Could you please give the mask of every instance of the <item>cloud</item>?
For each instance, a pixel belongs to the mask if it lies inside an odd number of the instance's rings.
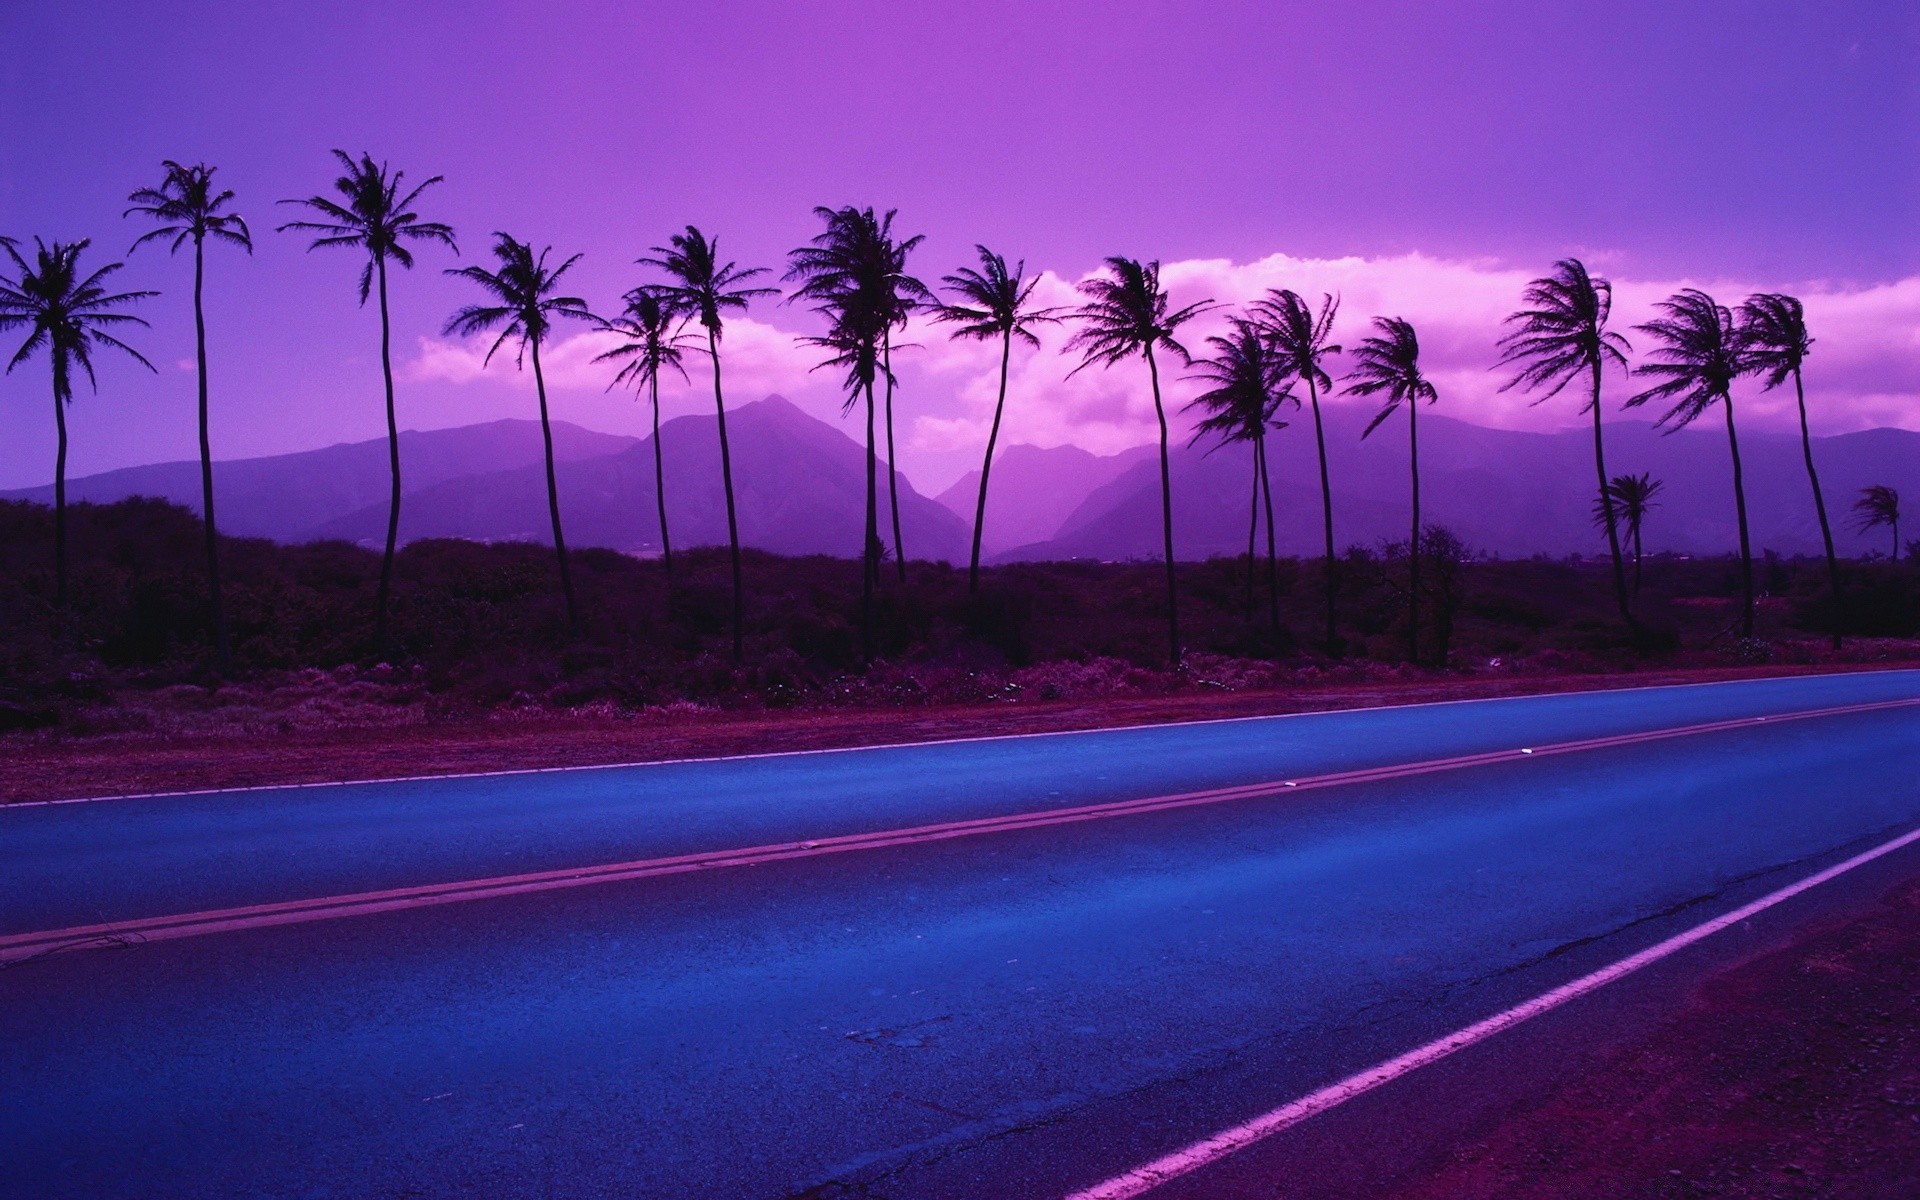
[[[1301,258],[1279,253],[1246,263],[1203,258],[1166,263],[1162,275],[1177,305],[1209,299],[1221,306],[1186,326],[1181,339],[1195,354],[1204,353],[1206,337],[1223,332],[1230,314],[1273,288],[1288,287],[1310,297],[1336,293],[1342,300],[1334,341],[1350,345],[1366,334],[1374,314],[1405,316],[1419,331],[1426,369],[1440,389],[1439,411],[1477,423],[1506,428],[1553,429],[1578,422],[1580,400],[1567,394],[1536,405],[1537,396],[1499,389],[1507,374],[1494,370],[1502,319],[1516,307],[1523,287],[1546,265],[1521,269],[1486,261],[1448,260],[1415,253],[1386,258]],[[1699,286],[1731,305],[1754,291],[1783,290],[1802,296],[1816,343],[1808,368],[1808,405],[1817,430],[1830,433],[1888,424],[1920,429],[1920,277],[1863,288],[1774,280],[1615,279],[1614,326],[1641,347],[1647,339],[1630,328],[1654,315],[1656,302],[1683,286]],[[1065,325],[1045,328],[1040,350],[1014,349],[1002,443],[1076,444],[1099,453],[1152,441],[1158,432],[1144,362],[1074,371],[1079,359],[1065,349],[1072,330]],[[953,340],[946,327],[917,318],[901,336],[896,362],[905,391],[903,430],[908,453],[937,456],[974,451],[985,441],[998,391],[999,344]],[[813,369],[820,355],[793,331],[757,318],[729,322],[723,350],[728,395],[745,401],[778,391],[822,416],[833,416],[841,399],[836,376]],[[513,378],[513,357],[505,349],[483,368],[486,342],[426,338],[407,370],[410,377],[457,383]],[[613,343],[609,334],[586,332],[558,339],[542,355],[550,387],[602,390],[615,368],[592,360]],[[1736,391],[1737,409],[1750,428],[1787,428],[1796,419],[1790,387],[1763,394],[1750,380]],[[1174,436],[1184,439],[1189,423],[1179,410],[1196,390],[1179,362],[1161,358],[1163,393]],[[691,381],[663,380],[663,400],[687,412],[707,394],[703,354],[689,354]],[[1035,293],[1037,304],[1071,307],[1079,301],[1076,282],[1047,271]],[[1631,388],[1616,372],[1606,379],[1606,411],[1614,416]]]

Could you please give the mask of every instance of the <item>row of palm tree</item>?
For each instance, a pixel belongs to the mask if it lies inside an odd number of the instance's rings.
[[[866,433],[862,608],[863,653],[872,658],[875,593],[889,547],[880,533],[877,460],[884,425],[893,560],[905,580],[894,434],[894,337],[917,313],[951,326],[954,337],[1001,343],[999,386],[982,465],[968,570],[969,591],[976,591],[991,469],[1004,413],[1013,343],[1039,347],[1039,326],[1073,320],[1066,346],[1081,357],[1073,372],[1143,360],[1157,420],[1170,663],[1180,664],[1169,423],[1160,380],[1163,355],[1206,386],[1189,407],[1203,411],[1194,437],[1249,444],[1252,455],[1247,612],[1252,619],[1256,540],[1264,509],[1269,619],[1279,634],[1276,534],[1266,443],[1303,384],[1315,431],[1324,540],[1325,645],[1338,653],[1338,564],[1322,402],[1338,390],[1328,367],[1342,348],[1331,340],[1340,300],[1275,289],[1227,320],[1227,333],[1206,339],[1211,354],[1195,359],[1179,339],[1184,325],[1217,307],[1210,299],[1175,307],[1155,262],[1114,256],[1080,286],[1082,304],[1070,310],[1034,304],[1039,279],[982,245],[977,262],[942,278],[945,301],[907,270],[922,237],[895,232],[896,211],[817,207],[821,231],[787,257],[788,302],[806,302],[824,319],[825,333],[807,338],[842,375],[846,412],[863,406]],[[663,369],[683,375],[700,326],[712,375],[732,573],[732,653],[743,656],[745,594],[720,354],[726,318],[779,289],[751,282],[768,271],[724,260],[715,239],[691,224],[636,261],[658,275],[624,293],[618,316],[601,317],[560,285],[581,256],[551,262],[553,251],[496,231],[492,265],[449,268],[485,294],[449,317],[443,332],[464,337],[493,334],[486,362],[511,341],[518,366],[531,362],[543,433],[547,494],[561,586],[570,625],[581,619],[568,564],[541,351],[558,320],[585,322],[617,339],[597,360],[618,363],[614,381],[646,394],[651,412],[663,564],[673,578],[658,386]],[[1631,371],[1650,383],[1623,404],[1669,403],[1658,425],[1671,432],[1721,406],[1732,458],[1743,580],[1742,635],[1751,637],[1754,605],[1750,543],[1731,387],[1738,378],[1758,375],[1768,390],[1794,380],[1805,458],[1836,600],[1841,582],[1813,454],[1801,371],[1811,343],[1799,300],[1779,293],[1751,296],[1736,313],[1693,288],[1660,302],[1658,317],[1637,328],[1655,342],[1650,358]],[[1601,391],[1607,366],[1627,369],[1628,339],[1608,328],[1613,290],[1571,257],[1528,285],[1501,341],[1499,365],[1515,369],[1503,388],[1538,391],[1540,404],[1579,381],[1593,428],[1597,523],[1606,531],[1619,614],[1632,629],[1641,574],[1641,526],[1659,482],[1606,473]],[[437,175],[410,188],[386,163],[334,150],[340,169],[331,192],[283,202],[305,211],[278,229],[311,235],[310,249],[341,247],[362,253],[358,302],[378,294],[391,487],[387,534],[375,607],[375,644],[385,649],[402,491],[388,296],[390,266],[412,268],[414,246],[436,242],[458,253],[452,228],[415,211]],[[56,605],[66,604],[65,490],[66,420],[75,369],[93,379],[93,351],[112,347],[151,367],[116,331],[145,321],[124,309],[157,293],[110,291],[117,261],[86,274],[78,264],[90,242],[38,244],[31,262],[16,242],[0,238],[15,270],[0,282],[0,329],[30,328],[8,370],[44,349],[51,359],[59,443],[56,464]],[[221,595],[211,449],[204,303],[205,245],[209,239],[252,251],[252,235],[210,166],[164,162],[160,184],[133,192],[127,212],[156,222],[133,245],[165,239],[173,252],[192,245],[203,516],[217,671],[229,670],[230,649]],[[1421,367],[1417,332],[1403,317],[1376,317],[1343,382],[1349,394],[1381,400],[1363,440],[1403,407],[1408,413],[1411,514],[1408,654],[1420,658],[1421,504],[1417,408],[1439,397]],[[1897,493],[1879,487],[1856,505],[1864,528],[1893,524],[1898,556]],[[1622,543],[1623,523],[1635,566],[1630,592]]]

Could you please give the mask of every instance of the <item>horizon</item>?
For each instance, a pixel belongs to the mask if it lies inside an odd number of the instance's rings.
[[[1525,281],[1573,252],[1616,281],[1616,328],[1627,329],[1676,286],[1698,283],[1729,304],[1763,288],[1802,293],[1816,339],[1807,381],[1815,431],[1920,426],[1920,245],[1911,234],[1920,170],[1909,133],[1920,113],[1912,70],[1920,17],[1858,5],[1808,12],[1642,7],[1623,20],[1525,8],[1464,22],[1407,13],[1346,17],[1223,6],[1196,22],[1144,5],[1131,31],[1072,10],[875,20],[857,5],[814,16],[681,14],[648,20],[605,7],[527,23],[529,45],[576,68],[535,87],[512,60],[508,86],[475,67],[501,54],[488,32],[526,11],[497,3],[453,28],[436,13],[377,13],[372,47],[288,6],[202,21],[138,10],[107,14],[22,5],[0,19],[9,40],[44,52],[0,69],[0,94],[23,119],[0,157],[0,233],[93,239],[102,263],[143,231],[119,212],[165,157],[211,161],[255,228],[256,254],[208,254],[215,458],[255,457],[380,436],[372,315],[354,305],[351,255],[308,254],[272,201],[319,191],[331,176],[328,147],[369,148],[417,180],[444,173],[422,210],[454,223],[464,254],[428,251],[393,287],[401,424],[423,430],[533,414],[530,382],[438,330],[466,286],[439,273],[478,252],[486,230],[503,226],[582,258],[579,289],[598,310],[643,276],[630,260],[689,220],[719,235],[728,257],[775,268],[814,231],[811,204],[873,203],[930,238],[910,266],[930,282],[967,262],[977,239],[1047,275],[1041,294],[1057,304],[1111,252],[1161,259],[1176,300],[1248,301],[1270,285],[1345,295],[1338,337],[1352,341],[1374,314],[1404,314],[1422,329],[1445,414],[1492,427],[1550,429],[1578,423],[1577,404],[1498,392],[1491,344]],[[135,340],[162,373],[112,362],[75,398],[71,475],[193,455],[189,262],[144,248],[115,282],[160,289]],[[992,351],[913,329],[900,360],[901,468],[936,492],[976,465],[992,394]],[[1069,372],[1058,329],[1017,362],[1004,439],[1110,453],[1151,437],[1151,406],[1134,371]],[[833,420],[842,396],[805,345],[812,314],[772,301],[728,325],[729,379],[742,395],[785,394],[813,415]],[[555,416],[592,429],[637,435],[645,409],[589,363],[595,335],[562,332],[549,349]],[[53,441],[37,372],[22,368],[0,383],[0,488],[34,486],[48,475]],[[805,69],[828,47],[871,59],[888,101]],[[1747,428],[1785,427],[1792,396],[1747,386],[1735,393]],[[1144,96],[1095,66],[1107,56],[1159,65],[1164,88]],[[692,383],[662,389],[668,416],[707,408],[704,372],[691,363]],[[1000,89],[977,121],[953,118],[952,92],[985,82]],[[1671,100],[1682,87],[1719,103],[1710,139]],[[1540,88],[1586,88],[1556,116],[1535,112]],[[1290,83],[1218,64],[1288,60]],[[230,94],[262,96],[272,121],[226,106]],[[1141,121],[1156,141],[1144,160],[1124,153]],[[78,97],[58,81],[84,72],[104,81]],[[390,101],[404,85],[427,99],[399,113]],[[1446,72],[1471,68],[1484,78],[1464,90]],[[700,56],[716,21],[733,36]],[[1609,377],[1609,419],[1626,385]]]

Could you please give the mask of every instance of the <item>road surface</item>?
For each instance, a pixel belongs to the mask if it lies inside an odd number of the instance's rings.
[[[1920,672],[1904,671],[1581,694],[681,764],[4,807],[0,827],[0,1195],[37,1197],[701,1196],[1048,1197],[1084,1190],[1585,975],[1920,826]],[[1152,1190],[1156,1196],[1224,1194],[1296,1168],[1284,1136]],[[1537,1035],[1513,1033],[1429,1073],[1457,1090]],[[1843,878],[1740,927],[1802,919],[1849,895]],[[1597,995],[1567,1005],[1561,1033],[1618,1004]],[[1920,846],[1875,863],[1874,872],[1920,872]],[[1714,958],[1706,942],[1675,957],[1670,979]],[[1446,1123],[1398,1114],[1391,1142]],[[1410,1079],[1381,1090],[1431,1098],[1437,1084]]]

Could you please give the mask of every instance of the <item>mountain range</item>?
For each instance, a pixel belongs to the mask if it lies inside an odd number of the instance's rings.
[[[1590,432],[1533,433],[1483,428],[1429,411],[1421,416],[1422,496],[1427,520],[1450,526],[1478,550],[1511,556],[1597,552],[1603,544],[1592,523],[1593,466]],[[1012,445],[995,460],[984,542],[989,561],[1153,558],[1160,553],[1158,462],[1151,446],[1100,457],[1073,446]],[[864,503],[864,448],[839,429],[772,395],[729,411],[728,425],[741,536],[744,544],[786,554],[858,555]],[[460,537],[486,541],[550,539],[539,429],[533,421],[506,421],[401,435],[405,490],[401,538]],[[376,546],[384,536],[388,487],[386,443],[378,439],[293,454],[220,462],[215,473],[222,526],[228,533],[293,542],[335,537]],[[1649,471],[1666,485],[1645,528],[1648,550],[1722,554],[1737,545],[1726,438],[1707,426],[1664,435],[1645,424],[1621,422],[1607,426],[1610,473]],[[568,543],[646,553],[658,550],[652,442],[555,423],[552,429]],[[1396,417],[1363,443],[1364,411],[1336,404],[1326,410],[1338,545],[1406,538],[1408,493],[1405,421]],[[1251,477],[1246,447],[1201,445],[1172,451],[1177,553],[1184,559],[1245,552]],[[1855,534],[1849,508],[1863,486],[1882,482],[1920,499],[1920,432],[1884,428],[1814,439],[1830,511],[1843,553],[1886,548],[1885,533]],[[1809,554],[1820,547],[1798,440],[1790,433],[1748,431],[1741,439],[1754,549]],[[670,521],[676,547],[726,543],[716,421],[711,416],[682,416],[663,425]],[[1276,525],[1283,554],[1319,552],[1320,500],[1311,424],[1298,419],[1270,439]],[[931,499],[900,477],[902,521],[909,557],[965,562],[979,483],[974,471]],[[123,469],[69,481],[69,499],[99,502],[148,494],[198,509],[198,463],[186,461]],[[50,486],[3,494],[47,503]]]

